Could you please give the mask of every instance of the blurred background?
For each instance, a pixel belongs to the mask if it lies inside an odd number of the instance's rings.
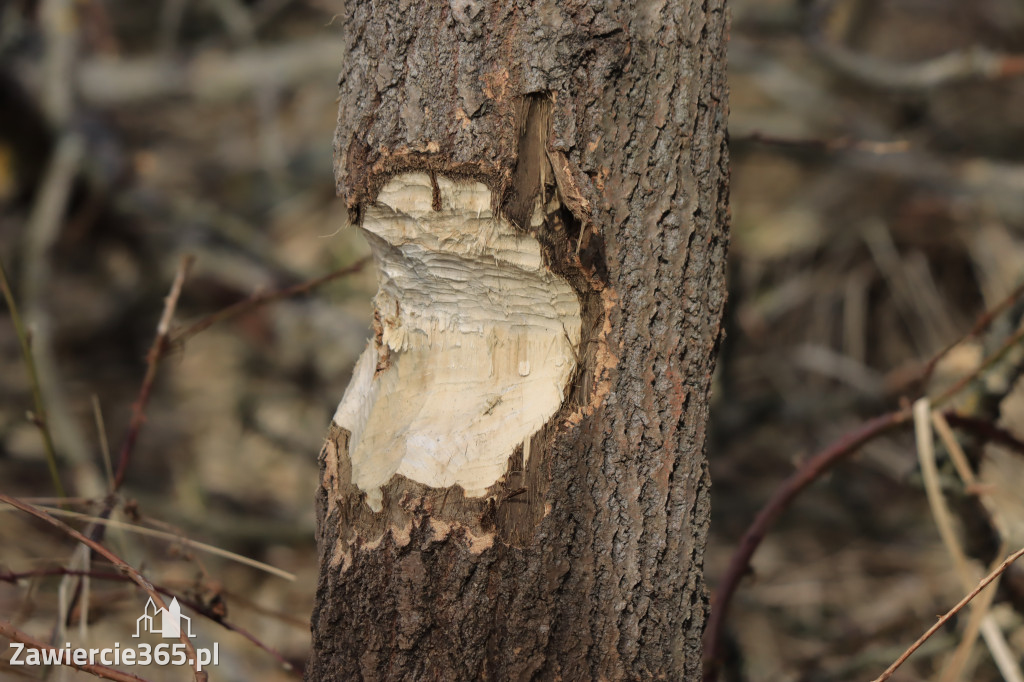
[[[734,0],[730,50],[733,237],[730,255],[727,336],[718,367],[708,450],[714,486],[707,578],[713,587],[747,523],[796,464],[867,419],[920,394],[913,380],[929,357],[970,330],[976,318],[1019,284],[1024,264],[1024,4],[1019,0]],[[101,499],[109,487],[105,438],[115,460],[127,432],[161,311],[183,253],[196,255],[174,317],[183,325],[258,293],[291,286],[356,262],[368,252],[334,196],[332,162],[337,72],[346,55],[332,0],[0,0],[0,256],[29,331],[64,484],[75,497]],[[368,269],[211,327],[171,348],[162,362],[113,518],[169,533],[169,539],[109,528],[105,540],[153,581],[249,632],[249,639],[200,616],[192,619],[202,641],[220,643],[219,680],[293,680],[301,677],[316,579],[313,505],[319,444],[370,329],[373,272]],[[873,678],[963,593],[923,492],[912,435],[905,430],[877,440],[804,493],[762,545],[731,612],[729,680],[840,680]],[[0,618],[43,640],[53,634],[60,610],[70,611],[67,639],[86,646],[124,645],[146,600],[132,585],[92,578],[77,599],[47,569],[67,564],[74,544],[21,513],[0,509]],[[0,491],[44,504],[53,493],[43,439],[31,417],[34,393],[6,307],[0,323]],[[974,553],[988,563],[1001,541],[1022,546],[1024,457],[964,441],[983,487],[973,490],[944,479]],[[1013,392],[1019,363],[1012,356],[974,388],[964,409],[1012,431],[1022,413]],[[1015,306],[986,335],[960,345],[936,370],[940,385],[972,370],[1022,319]],[[1009,578],[992,612],[1019,661],[1024,639],[1019,573]],[[901,680],[931,679],[961,638],[956,627],[943,630],[901,670]],[[185,545],[182,536],[256,559],[294,574],[294,581]],[[975,648],[968,680],[1003,680],[984,648]],[[148,679],[181,679],[172,670],[134,670]],[[0,655],[0,679],[18,679],[27,671],[8,667]],[[87,679],[68,670],[52,670],[49,679]],[[103,504],[73,506],[78,513],[100,515]]]

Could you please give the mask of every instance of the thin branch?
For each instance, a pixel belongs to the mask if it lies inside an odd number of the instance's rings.
[[[1024,324],[1003,342],[997,350],[984,359],[978,367],[965,375],[958,381],[938,396],[932,399],[932,404],[937,407],[947,402],[958,394],[979,376],[997,362],[1010,350],[1024,339]]]
[[[913,406],[915,438],[919,463],[929,506],[941,539],[951,558],[962,589],[969,591],[976,578],[972,576],[972,567],[954,529],[953,515],[943,494],[935,454],[933,426],[940,425],[938,429],[951,456],[957,459],[956,450],[963,458],[960,465],[967,468],[961,472],[965,484],[974,477],[958,444],[938,412],[932,412],[928,398],[920,398]],[[953,682],[960,679],[965,665],[980,631],[984,633],[984,641],[995,659],[997,650],[1005,649],[1005,638],[988,609],[997,587],[993,584],[984,598],[975,601],[960,643],[941,676],[941,682]],[[1006,682],[1022,682],[1019,670],[1003,670],[1010,673]]]
[[[945,415],[938,411],[932,411],[931,420],[934,430],[938,433],[957,472],[966,489],[976,486],[976,477],[968,457],[956,437]]]
[[[0,288],[6,301],[14,328],[19,341],[24,362],[29,374],[30,382],[34,405],[32,420],[39,430],[43,440],[49,472],[57,495],[62,498],[67,497],[62,484],[57,463],[55,448],[47,421],[42,389],[27,330],[21,317],[12,292],[7,274],[2,262],[0,262]]]
[[[137,584],[150,596],[159,608],[166,609],[167,605],[149,580],[133,567],[103,545],[98,542],[87,537],[58,519],[34,506],[0,492],[0,501],[31,515],[47,523],[77,541],[84,544],[97,553],[105,558]],[[195,649],[186,633],[181,633],[180,638],[186,648],[191,660],[198,661]],[[207,676],[196,669],[195,676],[196,682],[205,682]]]
[[[88,673],[100,678],[120,682],[146,682],[145,679],[132,674],[121,672],[109,667],[97,664],[76,664],[65,655],[61,659],[61,664]],[[58,651],[59,649],[32,637],[14,627],[10,622],[0,621],[0,635],[13,641],[22,643],[29,647],[40,650]]]
[[[960,642],[943,675],[943,680],[959,680],[972,652],[974,643],[980,632],[996,665],[1006,682],[1024,682],[1024,674],[1009,648],[1002,630],[992,615],[988,612],[997,593],[996,586],[992,584],[975,603]],[[931,423],[942,440],[963,484],[970,490],[976,485],[976,478],[968,459],[945,417],[939,411],[931,411]],[[972,577],[968,575],[961,578],[963,589],[970,589]],[[1005,541],[1000,545],[997,556],[1005,555],[1006,549]],[[964,551],[958,546],[958,550],[962,556]],[[994,563],[989,570],[996,568]]]
[[[931,89],[952,83],[970,80],[994,80],[1021,75],[1024,71],[1024,55],[995,53],[980,46],[968,49],[950,52],[935,58],[911,63],[902,63],[876,58],[818,38],[813,43],[828,63],[841,72],[867,85],[883,89],[917,91]]]
[[[192,255],[186,254],[181,259],[157,327],[157,332],[152,345],[147,355],[147,367],[138,395],[133,405],[132,417],[120,449],[116,472],[110,484],[110,492],[107,496],[100,518],[107,519],[113,510],[116,503],[116,494],[124,481],[138,435],[145,420],[145,411],[149,401],[155,381],[159,364],[169,348],[169,333],[174,314],[183,286],[194,260]],[[103,523],[95,523],[89,532],[91,541],[99,543],[103,540],[107,525]],[[70,605],[75,606],[81,594],[82,583],[78,582]]]
[[[957,539],[952,514],[942,494],[938,466],[936,460],[931,419],[931,407],[927,398],[921,398],[915,402],[913,408],[915,441],[923,484],[931,513],[942,541],[952,559],[954,568],[965,589],[969,589],[971,580],[969,562]]]
[[[258,46],[225,53],[209,50],[184,60],[172,57],[132,58],[93,57],[82,60],[76,84],[84,102],[94,107],[105,108],[172,97],[181,97],[193,101],[223,101],[249,96],[270,82],[291,85],[328,77],[335,73],[343,52],[333,35],[320,38],[299,40],[272,46]],[[38,78],[38,73],[26,68],[28,78]]]
[[[133,406],[133,412],[125,438],[120,449],[118,463],[112,486],[112,491],[117,491],[123,483],[135,444],[142,426],[145,421],[145,411],[148,404],[156,377],[158,367],[169,346],[169,333],[175,309],[185,280],[194,260],[192,255],[184,255],[181,260],[169,294],[165,299],[165,305],[157,329],[157,334],[147,356],[147,368],[136,400]]]
[[[294,666],[279,652],[261,641],[249,631],[228,621],[228,620],[205,605],[174,593],[170,589],[154,583],[154,590],[166,596],[175,599],[198,614],[214,622],[229,631],[239,634],[276,659],[286,670],[292,670]],[[93,579],[123,582],[132,582],[131,578],[122,574],[95,570],[89,571],[67,569],[63,567],[51,567],[20,572],[0,572],[0,582],[15,583],[23,579],[50,576],[71,576],[88,577]]]
[[[967,432],[985,441],[997,444],[1008,448],[1024,456],[1024,442],[1007,430],[986,419],[962,415],[948,410],[943,415],[948,423],[953,427]]]
[[[361,270],[372,260],[368,256],[349,266],[310,281],[281,290],[253,296],[201,319],[183,330],[172,333],[171,328],[174,312],[185,279],[194,259],[190,256],[184,256],[180,264],[157,328],[157,334],[147,356],[147,369],[137,398],[133,406],[133,415],[120,451],[118,464],[112,487],[112,491],[99,518],[106,520],[112,511],[115,503],[114,493],[121,488],[141,428],[145,421],[145,410],[150,398],[160,362],[170,349],[215,324],[273,302],[308,292],[323,284]],[[90,534],[95,541],[101,541],[108,524],[97,522]],[[289,573],[282,577],[294,579]],[[79,594],[76,590],[75,602]]]
[[[730,136],[730,144],[739,144],[748,143],[776,147],[784,149],[804,150],[823,153],[832,153],[849,151],[880,155],[900,154],[909,151],[911,143],[907,140],[880,141],[860,139],[844,135],[832,138],[814,138],[781,136],[759,131]]]
[[[99,397],[94,393],[91,398],[95,423],[100,446],[100,451],[103,458],[105,472],[107,476],[108,490],[114,492],[113,486],[114,478],[111,454],[107,437],[106,429]]]
[[[863,424],[808,460],[778,487],[744,534],[715,593],[705,636],[704,667],[704,682],[716,681],[721,652],[721,645],[726,615],[733,596],[748,569],[749,561],[772,525],[798,494],[836,464],[872,440],[907,422],[911,415],[910,410],[905,409],[875,417]]]
[[[56,516],[63,516],[113,528],[124,530],[145,536],[156,538],[215,555],[249,566],[284,579],[292,581],[297,580],[295,575],[276,567],[227,550],[173,533],[97,516],[93,516],[63,509],[46,509],[45,511]]]
[[[373,259],[368,256],[349,266],[336,270],[321,277],[280,290],[257,294],[211,314],[182,329],[171,330],[171,323],[184,280],[194,259],[186,255],[182,260],[170,293],[165,300],[165,306],[154,341],[147,356],[147,369],[137,398],[133,406],[133,416],[120,452],[118,465],[114,480],[114,491],[118,490],[123,483],[129,461],[141,427],[145,420],[145,410],[150,398],[159,363],[171,348],[178,345],[215,324],[228,320],[273,302],[307,293],[320,286],[345,276],[361,271]]]
[[[236,317],[270,303],[307,293],[331,281],[362,271],[373,257],[367,256],[350,265],[309,281],[279,290],[257,294],[211,314],[181,329],[174,330],[170,337],[170,344],[179,345],[199,333],[216,324]]]
[[[869,420],[808,460],[779,486],[746,531],[733,555],[712,601],[712,610],[704,638],[704,681],[711,682],[717,679],[726,617],[733,596],[748,568],[750,560],[770,527],[801,491],[841,460],[851,455],[865,444],[894,428],[904,425],[911,419],[912,413],[909,406]],[[1024,338],[1024,325],[978,366],[937,397],[931,399],[932,405],[938,406],[952,399]],[[1004,311],[1006,306],[1000,304],[997,308]]]
[[[90,507],[99,503],[95,498],[87,497],[68,497],[62,498],[51,496],[25,496],[18,498],[27,503],[39,506],[44,506],[65,505],[65,507],[80,506]]]
[[[1017,560],[1024,555],[1024,547],[1009,556],[994,570],[977,584],[978,585],[945,614],[916,641],[891,665],[877,678],[872,682],[884,682],[889,679],[896,670],[929,638],[989,585],[1000,576]]]
[[[47,430],[61,446],[62,462],[73,467],[81,491],[91,495],[99,492],[98,478],[92,468],[92,458],[85,438],[63,391],[60,366],[57,362],[52,327],[52,317],[47,292],[53,278],[52,250],[58,242],[62,233],[76,181],[88,150],[85,138],[77,131],[69,130],[61,134],[47,161],[45,173],[35,197],[27,225],[21,257],[21,309],[26,328],[31,330],[32,351],[41,393],[45,397],[46,413],[44,419]],[[51,13],[54,9],[48,1],[45,13]]]
[[[42,89],[42,104],[51,125],[60,129],[68,127],[74,114],[75,96],[75,86],[77,82],[78,52],[78,20],[74,0],[44,0],[39,9],[39,21],[44,44]]]
[[[988,329],[994,321],[1024,294],[1024,280],[1022,280],[1011,292],[998,303],[978,318],[970,331],[964,336],[952,342],[933,356],[926,365],[921,376],[921,384],[926,386],[939,362],[953,349],[964,342],[977,337]]]

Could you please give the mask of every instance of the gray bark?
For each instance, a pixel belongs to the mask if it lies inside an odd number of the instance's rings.
[[[422,171],[483,181],[493,192],[495,208],[542,242],[547,264],[577,290],[584,316],[579,370],[562,408],[532,440],[529,459],[510,457],[509,472],[485,498],[466,498],[458,487],[434,490],[398,475],[384,488],[384,510],[373,514],[352,482],[345,431],[333,426],[321,455],[322,484],[317,497],[320,571],[307,680],[608,679],[698,680],[707,600],[701,569],[709,518],[709,482],[704,451],[710,388],[725,296],[724,267],[728,239],[725,52],[727,23],[722,0],[658,2],[452,0],[448,2],[351,1],[341,13],[346,50],[335,148],[338,190],[356,219],[385,182],[399,172]],[[536,228],[527,227],[535,196],[556,190],[563,206]]]

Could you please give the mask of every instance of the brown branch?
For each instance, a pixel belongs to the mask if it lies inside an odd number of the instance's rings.
[[[165,305],[154,341],[147,355],[147,369],[137,398],[133,406],[133,415],[119,454],[119,459],[113,486],[115,492],[123,483],[131,456],[141,428],[145,421],[145,411],[151,395],[159,364],[171,348],[179,345],[195,335],[216,324],[277,301],[307,293],[322,285],[348,275],[361,271],[372,259],[368,256],[349,266],[336,270],[321,277],[280,290],[257,294],[211,314],[182,329],[170,330],[174,312],[185,279],[194,259],[191,255],[186,255],[181,261],[171,290],[165,301]]]
[[[997,350],[984,359],[976,369],[964,376],[940,395],[932,399],[933,406],[937,407],[947,402],[958,394],[981,374],[1004,356],[1007,352],[1024,339],[1024,325],[1023,325],[1003,342]]]
[[[1011,292],[992,308],[979,317],[970,331],[964,336],[948,345],[937,353],[929,360],[921,374],[921,386],[926,386],[939,362],[955,347],[968,340],[977,337],[989,328],[992,322],[1005,311],[1024,294],[1024,279]]]
[[[62,665],[76,669],[80,671],[89,673],[99,678],[111,680],[115,682],[146,682],[145,679],[131,674],[122,672],[100,664],[77,664],[70,660],[66,660],[66,655],[62,660]],[[0,621],[0,635],[38,650],[45,649],[57,652],[58,648],[36,639],[15,628],[12,624],[5,621]]]
[[[871,419],[807,461],[780,486],[761,510],[743,536],[716,591],[704,639],[704,681],[711,682],[717,679],[720,661],[725,619],[733,596],[748,568],[750,560],[769,528],[801,491],[842,459],[852,454],[869,441],[898,426],[906,424],[913,415],[908,407]],[[933,406],[938,406],[953,398],[1024,338],[1023,325],[972,371],[965,375],[947,390],[931,400]],[[987,313],[981,317],[969,334],[987,327],[998,313],[1004,311],[1020,292],[1020,287],[996,307],[994,314]],[[947,351],[940,351],[940,356]]]
[[[757,131],[730,136],[730,142],[739,144],[748,143],[776,147],[784,149],[803,150],[822,153],[832,153],[848,151],[881,155],[905,153],[911,148],[908,140],[879,141],[860,139],[844,135],[833,138],[814,138],[781,136]]]
[[[276,301],[308,292],[325,283],[362,270],[372,258],[366,257],[351,265],[310,281],[280,290],[256,295],[214,313],[181,330],[171,331],[174,312],[186,277],[194,259],[191,255],[186,255],[181,261],[163,310],[154,341],[147,355],[147,368],[137,397],[133,407],[133,414],[119,453],[118,463],[111,491],[100,517],[105,519],[110,515],[115,504],[115,494],[123,484],[135,445],[142,426],[145,422],[145,411],[151,396],[159,365],[170,349],[215,324]],[[105,532],[104,524],[96,524],[90,534],[94,541],[101,541]],[[79,582],[70,604],[75,605],[80,595],[81,587]]]
[[[0,501],[31,515],[47,523],[72,538],[85,545],[106,559],[145,591],[159,608],[167,609],[167,605],[150,581],[129,564],[99,542],[87,537],[56,518],[32,505],[0,492]],[[195,650],[186,633],[182,633],[180,637],[186,648],[191,660],[199,661]],[[196,682],[205,682],[207,676],[196,669],[195,676]]]
[[[49,158],[28,219],[21,259],[22,273],[21,305],[27,327],[31,328],[33,362],[40,393],[45,397],[46,409],[35,418],[46,442],[56,434],[62,442],[64,459],[87,473],[90,456],[77,423],[64,399],[52,331],[52,314],[47,296],[53,277],[52,251],[65,227],[73,190],[87,152],[87,145],[82,133],[68,129],[61,133]],[[53,40],[47,40],[46,59],[58,71],[51,71],[43,86],[48,117],[56,128],[64,128],[71,113],[70,84],[54,79],[74,58],[73,27],[65,26],[57,38],[55,21],[66,14],[58,1],[42,3],[41,13],[47,17],[42,22]],[[54,443],[47,442],[48,458]]]
[[[1004,446],[1024,456],[1024,443],[1009,431],[986,419],[961,415],[950,410],[942,414],[950,425],[961,430],[966,431],[984,441]]]
[[[216,623],[227,630],[239,634],[276,659],[286,670],[292,670],[293,666],[281,653],[262,642],[254,635],[245,629],[232,623],[205,605],[174,593],[170,589],[154,583],[153,586],[156,591],[168,597],[175,598],[183,605],[200,615]],[[20,572],[0,572],[0,582],[14,583],[27,578],[51,576],[87,576],[93,579],[126,582],[133,582],[131,578],[119,573],[67,569],[63,567],[51,567]]]
[[[145,421],[145,411],[151,396],[159,364],[171,348],[180,344],[211,326],[276,301],[306,293],[326,283],[362,270],[373,259],[365,257],[353,264],[312,280],[280,290],[256,295],[209,315],[181,330],[171,331],[174,312],[186,277],[195,258],[187,254],[180,263],[157,328],[157,334],[147,356],[147,366],[137,399],[133,405],[133,415],[119,453],[118,463],[111,491],[100,517],[105,519],[110,515],[115,504],[115,494],[122,486],[140,430]],[[92,541],[100,542],[105,534],[105,524],[96,524],[91,532]],[[80,582],[72,596],[72,607],[76,604],[81,592]]]
[[[978,585],[950,610],[945,614],[916,641],[891,665],[872,682],[884,682],[889,679],[896,670],[928,639],[983,590],[1004,572],[1018,559],[1024,555],[1024,548],[1021,549],[1008,556],[1000,565],[981,581]]]
[[[57,463],[56,452],[49,425],[42,392],[42,387],[32,350],[28,332],[21,317],[3,264],[0,262],[0,289],[7,304],[11,318],[20,346],[24,363],[29,374],[34,406],[32,420],[39,430],[42,436],[47,463],[56,494],[61,498],[67,497],[62,483]]]
[[[135,444],[142,426],[145,421],[145,411],[151,396],[159,365],[169,346],[170,328],[183,285],[194,260],[192,255],[184,255],[181,260],[169,294],[165,299],[165,305],[157,329],[157,334],[147,356],[147,366],[137,399],[133,405],[133,412],[125,438],[120,449],[118,463],[111,491],[116,492],[123,483]]]
[[[270,303],[307,293],[331,281],[362,271],[373,257],[367,256],[350,265],[314,279],[279,290],[257,294],[206,316],[184,328],[175,329],[170,338],[170,343],[176,346],[215,324],[228,320]]]
[[[1024,55],[996,53],[979,46],[963,50],[954,51],[931,59],[909,63],[895,62],[856,52],[845,46],[830,42],[819,36],[811,41],[829,65],[846,75],[870,86],[883,89],[914,91],[928,90],[953,83],[972,80],[994,80],[1024,75]]]
[[[304,630],[309,630],[309,620],[304,618],[297,617],[291,614],[264,606],[253,601],[246,595],[240,594],[227,589],[220,589],[219,593],[239,604],[244,608],[269,618],[292,626]]]
[[[333,36],[326,35],[318,38],[299,40],[273,45],[265,44],[228,52],[212,49],[197,53],[190,59],[165,57],[137,58],[100,56],[82,59],[74,83],[85,104],[102,109],[175,97],[201,102],[239,99],[257,93],[270,82],[289,86],[333,77],[338,69],[338,45]],[[39,77],[38,71],[26,66],[27,77],[34,80]]]
[[[781,485],[776,490],[744,534],[715,593],[705,635],[704,656],[704,682],[711,682],[717,679],[725,621],[731,600],[742,579],[747,572],[751,558],[771,526],[798,494],[828,470],[867,443],[898,426],[907,423],[911,415],[909,408],[875,417],[863,424],[808,460]]]
[[[114,505],[114,494],[122,486],[140,430],[145,421],[145,411],[151,396],[159,365],[171,347],[181,343],[211,326],[276,301],[306,293],[326,283],[362,270],[370,261],[371,257],[366,257],[351,265],[310,281],[280,290],[256,295],[203,318],[189,326],[172,334],[171,329],[174,313],[186,278],[194,260],[192,256],[187,255],[181,260],[158,325],[155,339],[147,355],[147,368],[136,400],[133,406],[133,414],[120,450],[117,468],[112,485],[112,490],[101,516],[106,519]],[[47,522],[89,547],[115,565],[148,593],[161,608],[167,608],[157,589],[134,569],[100,544],[105,526],[99,523],[95,526],[92,539],[87,537],[37,508],[0,493],[0,500]],[[194,602],[181,600],[195,610],[240,634],[274,657],[284,666],[290,668],[290,664],[277,652],[265,645],[244,629],[224,621]],[[198,659],[190,642],[182,638],[194,661]],[[197,671],[196,680],[205,679],[205,674]],[[75,600],[79,593],[76,589]]]

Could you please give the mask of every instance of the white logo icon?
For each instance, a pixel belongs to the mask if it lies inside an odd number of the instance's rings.
[[[181,609],[175,597],[167,608],[157,608],[151,596],[144,610],[144,614],[137,619],[137,629],[133,637],[138,638],[142,632],[147,632],[160,635],[164,638],[179,638],[182,632],[182,620],[187,625],[184,629],[189,638],[195,637],[191,629],[191,618],[181,614]]]

